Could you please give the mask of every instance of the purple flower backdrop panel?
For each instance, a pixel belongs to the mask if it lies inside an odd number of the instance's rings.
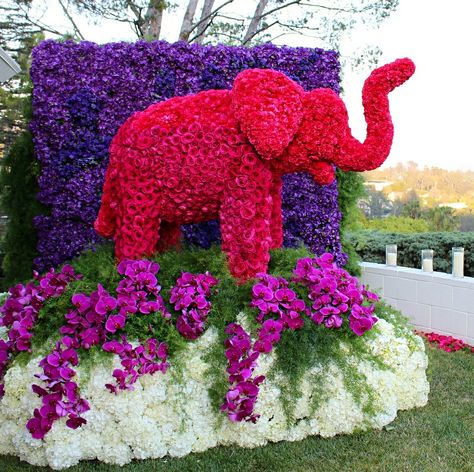
[[[236,75],[243,70],[254,67],[275,69],[285,73],[307,90],[319,87],[329,87],[339,93],[339,65],[337,52],[318,49],[281,47],[269,44],[253,48],[191,45],[183,42],[172,44],[161,41],[98,45],[90,42],[58,42],[47,40],[34,48],[31,75],[34,86],[32,129],[36,154],[42,166],[38,199],[51,207],[51,213],[36,218],[39,257],[35,261],[36,268],[43,270],[61,263],[99,241],[91,226],[98,212],[110,141],[120,126],[133,112],[142,110],[151,104],[174,96],[190,94],[209,89],[229,89]],[[320,187],[307,176],[286,177],[285,185],[297,179],[291,190],[295,195],[284,190],[285,243],[292,245],[302,240],[317,252],[331,250],[339,262],[342,258],[338,232],[340,218],[337,205],[337,191],[335,185],[326,188]],[[184,227],[185,235],[190,242],[206,247],[219,239],[217,222]],[[308,208],[314,204],[319,208]]]

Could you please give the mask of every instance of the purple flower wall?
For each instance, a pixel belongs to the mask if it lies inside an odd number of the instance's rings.
[[[202,90],[230,88],[236,75],[247,67],[272,68],[283,72],[307,90],[319,87],[327,87],[339,92],[339,65],[337,52],[318,49],[279,47],[268,44],[253,48],[191,45],[181,42],[170,44],[163,42],[114,43],[103,45],[91,43],[58,42],[47,40],[34,48],[31,75],[34,84],[32,129],[36,154],[42,166],[38,199],[51,208],[51,214],[36,217],[39,256],[34,264],[41,271],[75,256],[100,240],[91,227],[98,211],[108,155],[109,143],[121,124],[135,111],[142,110],[152,103],[177,95],[196,93]],[[303,240],[315,253],[332,252],[340,263],[345,262],[339,238],[340,213],[338,208],[336,184],[320,188],[309,175],[297,174],[285,177],[283,207],[285,226],[285,244],[294,245]],[[189,242],[206,246],[220,237],[216,223],[187,226],[184,233]]]

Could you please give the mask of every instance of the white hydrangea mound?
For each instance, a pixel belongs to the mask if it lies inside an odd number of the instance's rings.
[[[78,368],[78,381],[82,394],[90,402],[91,410],[84,415],[88,423],[77,430],[67,428],[64,419],[56,422],[43,441],[32,439],[25,426],[34,408],[40,405],[40,399],[30,390],[38,369],[39,358],[31,360],[27,366],[12,365],[5,377],[5,395],[0,404],[0,454],[14,455],[34,465],[45,466],[60,470],[76,464],[81,460],[97,459],[110,464],[123,465],[134,459],[159,458],[167,455],[179,457],[221,445],[236,445],[244,447],[262,446],[271,441],[300,440],[310,435],[329,437],[343,433],[349,434],[357,429],[380,428],[394,420],[398,410],[424,406],[428,401],[429,385],[426,378],[427,359],[421,338],[397,336],[392,325],[381,319],[374,328],[376,335],[366,341],[374,353],[390,366],[392,370],[380,370],[371,363],[351,358],[354,368],[366,375],[368,382],[375,391],[376,415],[369,416],[344,387],[342,374],[336,365],[331,365],[323,372],[316,366],[308,372],[301,386],[302,396],[295,401],[295,423],[288,427],[281,398],[282,379],[276,376],[272,379],[267,378],[262,385],[255,411],[262,415],[257,423],[232,423],[212,406],[208,394],[205,373],[207,366],[203,359],[208,348],[217,341],[216,331],[210,329],[198,340],[189,344],[180,375],[172,368],[164,375],[160,373],[140,378],[134,391],[122,392],[114,397],[103,385],[112,382],[112,367],[108,365],[96,365],[87,373]],[[311,408],[312,378],[324,375],[325,400],[315,409]],[[266,374],[275,359],[275,353],[260,356],[258,374]]]

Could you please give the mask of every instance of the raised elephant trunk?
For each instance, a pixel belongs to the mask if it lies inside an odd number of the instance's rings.
[[[393,124],[390,116],[388,94],[411,77],[415,70],[415,65],[409,58],[397,60],[373,71],[365,82],[362,93],[365,120],[367,124],[367,136],[363,144],[350,135],[348,135],[339,155],[334,157],[334,163],[344,171],[364,171],[376,169],[385,161],[389,154],[393,138]]]

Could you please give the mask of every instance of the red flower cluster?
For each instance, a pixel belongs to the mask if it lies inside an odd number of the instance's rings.
[[[308,93],[279,71],[254,69],[243,71],[236,78],[232,90],[211,90],[188,96],[172,98],[133,115],[119,130],[113,140],[100,211],[94,227],[104,237],[114,236],[117,259],[137,259],[178,243],[181,224],[220,219],[223,250],[227,253],[230,271],[238,279],[245,280],[267,270],[269,250],[282,245],[281,178],[284,174],[301,171],[311,172],[318,183],[327,184],[334,179],[333,163],[346,170],[365,170],[377,167],[387,158],[393,136],[387,94],[410,77],[414,70],[413,62],[405,58],[374,71],[364,86],[364,104],[368,127],[367,140],[362,144],[352,137],[344,104],[334,92],[328,89],[318,89]]]
[[[417,334],[421,336],[426,338],[430,343],[437,344],[439,348],[447,352],[453,352],[461,350],[466,350],[474,353],[474,346],[471,346],[465,343],[461,340],[453,337],[439,334],[433,332],[427,333],[416,331]]]

